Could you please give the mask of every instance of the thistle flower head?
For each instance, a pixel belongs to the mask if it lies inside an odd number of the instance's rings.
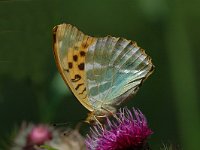
[[[84,137],[76,130],[71,129],[67,128],[67,130],[63,128],[53,128],[52,126],[48,125],[41,124],[37,125],[29,123],[30,124],[24,123],[23,123],[17,135],[14,140],[14,144],[12,145],[11,150],[39,150],[48,149],[47,146],[50,149],[67,150],[83,150],[85,149],[85,145],[84,141],[85,141]]]
[[[140,110],[137,110],[133,109],[134,115],[135,116],[133,116],[131,111],[126,108],[122,108],[124,109],[120,109],[119,113],[116,114],[116,120],[114,121],[110,121],[107,117],[107,119],[104,130],[99,125],[92,128],[91,129],[91,134],[87,136],[86,143],[88,149],[93,150],[127,150],[131,149],[136,150],[141,150],[148,149],[148,145],[146,141],[149,136],[153,133],[149,128],[145,117]]]
[[[35,150],[35,146],[38,146],[43,144],[49,141],[54,137],[57,135],[58,135],[58,131],[54,130],[53,129],[52,127],[47,125],[42,124],[34,125],[36,124],[27,123],[23,123],[20,128],[14,140],[13,146],[12,146],[11,150]]]
[[[30,144],[36,145],[34,144],[38,145],[45,144],[43,143],[52,139],[52,132],[47,126],[43,125],[37,125],[39,126],[34,126],[31,130],[29,134],[28,132],[27,141]]]

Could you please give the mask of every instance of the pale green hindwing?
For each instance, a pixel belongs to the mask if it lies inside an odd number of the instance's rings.
[[[135,42],[130,41],[123,38],[117,38],[109,36],[101,38],[97,38],[97,41],[90,46],[86,55],[85,65],[86,77],[86,81],[88,92],[88,99],[91,105],[96,109],[100,108],[104,105],[109,105],[113,106],[118,105],[122,102],[131,94],[135,94],[137,91],[143,80],[147,78],[151,74],[153,70],[153,65],[149,56],[145,54],[144,50],[137,46]]]

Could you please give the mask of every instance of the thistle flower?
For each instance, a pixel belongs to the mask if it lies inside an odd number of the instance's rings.
[[[36,125],[29,123],[23,123],[14,140],[14,143],[11,149],[12,150],[34,150],[36,149],[35,146],[38,146],[43,144],[51,140],[51,139],[59,134],[58,131],[54,130],[53,129],[51,126],[46,125],[42,124]]]
[[[27,139],[27,143],[29,143],[31,145],[38,145],[45,144],[43,143],[52,139],[52,131],[50,131],[48,127],[44,125],[39,125],[34,127],[33,127],[30,133],[28,134]]]
[[[107,117],[107,120],[105,124],[105,128],[102,129],[100,125],[94,126],[96,127],[91,128],[91,132],[90,135],[87,135],[86,144],[88,149],[91,150],[141,150],[145,150],[149,149],[148,142],[147,144],[147,139],[153,132],[149,128],[147,124],[147,121],[145,117],[140,110],[137,110],[133,109],[134,115],[135,116],[133,116],[131,111],[126,108],[122,108],[124,109],[120,109],[119,113],[116,114],[115,119],[114,121],[110,121]]]
[[[49,146],[50,150],[54,149],[59,150],[85,150],[86,148],[85,144],[85,140],[80,133],[76,130],[68,129],[67,131],[62,128],[56,128],[56,129],[51,126],[42,124],[37,125],[24,123],[23,124],[14,140],[14,146],[13,144],[11,150],[47,150]]]

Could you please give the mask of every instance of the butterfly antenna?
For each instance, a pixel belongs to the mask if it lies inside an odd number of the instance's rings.
[[[69,123],[53,123],[52,125],[55,127],[62,126],[69,125]]]

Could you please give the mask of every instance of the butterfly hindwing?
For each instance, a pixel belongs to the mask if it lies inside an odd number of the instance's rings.
[[[85,65],[85,58],[87,51],[89,45],[93,42],[94,38],[85,35],[76,28],[68,24],[61,24],[63,25],[59,25],[54,28],[54,52],[58,68],[63,78],[67,83],[74,94],[77,98],[87,109],[91,111],[93,110],[91,105],[89,104],[88,100],[86,84]]]

